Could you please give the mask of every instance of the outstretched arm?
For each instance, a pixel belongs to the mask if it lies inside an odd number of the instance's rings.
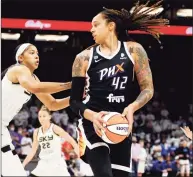
[[[68,97],[61,99],[55,99],[51,94],[45,93],[37,93],[35,94],[38,99],[51,111],[55,111],[63,109],[69,106],[69,103],[70,97]],[[37,80],[35,81],[40,82],[38,78],[35,79]]]
[[[32,75],[28,68],[24,66],[16,66],[15,69],[14,74],[16,78],[21,85],[23,87],[32,93],[47,93],[51,94],[66,90],[70,89],[71,87],[71,82],[64,83],[50,82],[37,82],[37,76],[36,79]]]
[[[38,97],[37,98],[51,111],[55,111],[63,109],[69,106],[69,103],[70,97],[68,97],[61,99],[55,99],[52,95],[44,93],[39,93],[35,95]]]

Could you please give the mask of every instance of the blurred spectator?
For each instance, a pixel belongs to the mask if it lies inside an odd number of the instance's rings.
[[[29,122],[33,125],[37,124],[36,123],[36,119],[38,118],[38,107],[36,106],[31,106],[30,108],[31,118],[31,122]]]
[[[190,173],[190,164],[189,160],[190,156],[189,153],[190,155],[189,148],[187,146],[187,142],[184,138],[184,140],[181,140],[180,145],[180,146],[178,149],[177,147],[176,154],[177,155],[176,158],[179,158],[180,167],[180,171],[181,177],[184,177],[186,174],[186,177],[189,177]]]
[[[137,144],[137,139],[134,135],[132,138],[132,141],[131,151],[132,155],[132,177],[137,177],[138,162],[138,157],[140,156],[138,156],[140,152],[141,148],[140,144],[138,142]]]
[[[69,117],[66,111],[67,110],[63,110],[63,112],[61,114],[61,120],[60,118],[61,126],[62,128],[67,129],[68,123],[69,123],[68,120],[69,122]]]
[[[170,147],[169,148],[169,153],[172,158],[176,157],[175,156],[175,152],[177,148],[174,144],[174,142],[172,142]]]
[[[153,176],[158,177],[167,176],[167,170],[165,170],[163,162],[163,157],[160,155],[158,155],[156,160],[154,160],[152,166],[153,164],[152,168],[151,173],[152,171]]]
[[[18,155],[20,156],[21,154],[21,141],[23,137],[23,131],[22,127],[18,127],[17,135],[18,137],[18,141],[17,141],[15,149]]]
[[[166,142],[166,140],[167,139],[163,138],[161,144],[161,149],[162,147],[161,152],[162,157],[163,156],[167,156],[169,152],[169,146]]]
[[[163,160],[163,166],[165,171],[166,169],[165,174],[167,174],[168,177],[175,177],[178,171],[178,165],[176,161],[175,160],[173,161],[172,162],[169,154],[168,157],[167,155],[164,162]]]
[[[16,146],[19,142],[19,139],[17,131],[16,133],[15,125],[14,124],[10,124],[9,126],[9,130],[12,140],[12,142],[14,146],[15,148]]]
[[[21,156],[19,156],[23,159],[25,159],[27,155],[31,152],[32,146],[32,139],[29,137],[29,133],[25,130],[24,129],[22,134],[23,136],[21,140]]]
[[[159,138],[158,141],[157,139],[151,149],[151,154],[153,158],[154,159],[155,159],[159,156],[161,156],[162,147],[161,146]]]
[[[29,115],[28,109],[24,108],[14,117],[14,123],[16,126],[20,126],[25,127],[28,125],[28,120],[30,113]]]
[[[140,148],[138,156],[138,170],[137,168],[138,173],[138,177],[142,177],[142,176],[145,171],[145,166],[147,155],[146,149],[144,147],[144,140],[140,140],[140,142],[139,140]]]
[[[59,111],[56,111],[52,113],[52,119],[54,122],[56,124],[60,126],[61,115]]]

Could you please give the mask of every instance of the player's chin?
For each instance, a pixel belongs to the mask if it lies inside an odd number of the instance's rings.
[[[96,37],[95,40],[94,40],[96,44],[100,44],[100,42]]]
[[[40,64],[37,65],[36,63],[34,66],[34,70],[37,69],[38,69],[39,65]]]

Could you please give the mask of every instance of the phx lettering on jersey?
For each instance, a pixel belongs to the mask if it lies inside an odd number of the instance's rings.
[[[100,75],[100,82],[104,77],[108,77],[106,78],[114,76],[119,72],[124,72],[123,65],[124,65],[124,61],[121,65],[118,64],[114,66],[107,68],[105,68],[99,71]]]

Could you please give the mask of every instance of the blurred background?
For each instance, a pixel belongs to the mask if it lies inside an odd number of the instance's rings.
[[[144,147],[138,146],[146,150],[145,162],[145,172],[142,176],[149,176],[153,174],[160,176],[173,176],[179,173],[182,167],[179,160],[181,159],[179,149],[188,147],[189,151],[186,157],[190,163],[190,168],[189,172],[192,173],[192,142],[186,139],[179,127],[184,126],[192,127],[193,123],[192,114],[192,0],[163,0],[162,16],[170,20],[170,27],[162,29],[163,33],[160,44],[152,37],[146,34],[132,33],[131,36],[135,41],[143,45],[148,54],[153,75],[154,80],[155,92],[153,99],[142,109],[136,113],[135,118],[133,138],[133,143],[142,144],[141,139],[144,143]],[[15,48],[20,44],[24,42],[29,42],[38,47],[40,58],[40,65],[35,73],[41,81],[67,82],[71,80],[72,65],[76,55],[81,51],[94,43],[91,35],[89,31],[91,26],[90,23],[93,17],[105,7],[119,9],[124,8],[128,10],[132,9],[136,1],[132,0],[65,0],[2,0],[1,39],[1,71],[15,63]],[[9,126],[12,136],[14,144],[22,160],[30,150],[31,145],[21,146],[25,139],[32,140],[33,129],[39,127],[37,116],[41,104],[34,95],[31,100],[15,117]],[[54,122],[63,128],[76,138],[76,130],[77,118],[70,108],[55,112],[52,115]],[[86,172],[80,170],[80,162],[74,158],[73,153],[69,147],[68,143],[62,140],[64,156],[68,160],[69,169],[73,175],[86,175]],[[53,95],[58,98],[69,96],[70,91],[66,91]],[[35,167],[38,158],[38,154],[35,160],[27,166],[29,171]],[[136,83],[136,97],[138,92],[138,87]],[[148,1],[140,0],[141,4]],[[151,4],[158,1],[150,0]],[[136,157],[134,158],[139,162],[140,158]],[[133,169],[134,173],[138,169]]]

